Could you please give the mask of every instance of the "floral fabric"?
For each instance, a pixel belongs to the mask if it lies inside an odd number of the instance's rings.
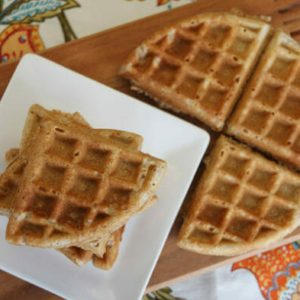
[[[192,0],[75,0],[0,0],[0,64],[16,58],[20,58],[27,53],[34,53],[50,47],[95,33],[121,24],[141,18],[192,2]],[[293,243],[253,257],[174,285],[170,288],[166,288],[144,296],[144,299],[177,299],[196,300],[203,299],[207,300],[218,299],[227,300],[232,299],[255,300],[300,300],[300,252],[298,243]]]

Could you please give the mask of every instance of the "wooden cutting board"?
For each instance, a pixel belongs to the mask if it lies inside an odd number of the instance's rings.
[[[91,36],[46,50],[41,55],[64,66],[107,85],[122,92],[155,106],[157,105],[144,96],[136,94],[130,90],[128,82],[117,75],[120,65],[127,55],[149,35],[163,27],[179,20],[202,12],[217,11],[228,11],[233,7],[240,8],[245,14],[268,15],[272,16],[272,22],[276,27],[281,27],[290,32],[295,39],[300,41],[300,5],[294,0],[241,0],[237,1],[233,0],[214,0],[208,1],[202,0],[166,12],[95,34]],[[176,238],[181,222],[181,213],[179,213],[170,233],[148,285],[147,291],[154,290],[176,282],[217,268],[253,255],[266,249],[262,249],[241,256],[229,257],[217,257],[197,254],[179,249],[176,245]],[[0,270],[0,300],[57,300],[61,298],[10,275]],[[17,65],[17,61],[4,64],[0,66],[0,97],[1,97]],[[268,249],[270,249],[300,239],[300,227],[288,237]],[[209,131],[213,142],[217,135],[201,124],[193,119],[180,114],[171,113]],[[202,172],[200,167],[196,177]],[[189,194],[184,203],[186,205]]]

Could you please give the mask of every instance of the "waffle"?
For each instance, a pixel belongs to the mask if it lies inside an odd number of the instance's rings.
[[[27,116],[22,135],[20,149],[10,149],[6,154],[6,161],[9,165],[4,173],[0,177],[0,215],[4,215],[9,216],[11,212],[12,204],[18,185],[20,179],[24,168],[27,164],[27,159],[30,153],[29,149],[27,152],[25,150],[30,148],[31,144],[34,143],[35,137],[35,133],[42,120],[49,119],[57,122],[76,126],[81,125],[86,128],[90,128],[88,124],[79,113],[70,114],[61,112],[56,110],[52,111],[49,111],[36,104],[31,106]]]
[[[122,240],[122,236],[124,231],[125,226],[123,226],[118,230],[116,231],[111,234],[106,246],[106,250],[104,255],[101,257],[94,255],[93,258],[93,265],[97,268],[104,269],[102,270],[107,270],[111,269],[115,262],[118,256],[119,251],[119,247]]]
[[[103,235],[98,239],[87,243],[83,243],[76,245],[81,248],[88,251],[92,251],[97,257],[102,258],[105,253],[107,249],[107,244],[111,238],[111,233]],[[148,209],[154,205],[158,200],[157,196],[153,196],[141,209],[139,212],[142,212]],[[123,229],[122,228],[122,232],[125,230]],[[116,241],[113,243],[116,244]],[[121,227],[125,227],[125,224],[124,226]],[[121,229],[117,229],[120,230],[121,230]]]
[[[13,148],[9,150],[8,150],[5,155],[5,159],[7,164],[9,164],[13,162],[19,154],[19,149],[17,148]]]
[[[297,42],[283,32],[278,30],[274,35],[252,77],[250,82],[247,86],[244,95],[238,105],[232,116],[228,122],[226,132],[266,153],[296,169],[300,170],[300,113],[299,109],[300,101],[300,48]]]
[[[20,145],[20,150],[21,152],[26,149],[29,148],[34,141],[36,136],[35,133],[37,129],[43,120],[51,120],[55,122],[76,126],[84,126],[90,129],[90,126],[81,115],[77,111],[73,114],[61,112],[62,111],[54,110],[50,111],[37,104],[35,104],[30,107],[25,123],[22,134]]]
[[[90,260],[93,256],[94,265],[98,268],[105,270],[111,269],[115,262],[117,258],[121,241],[122,241],[122,235],[126,226],[124,225],[112,233],[101,236],[98,240],[92,241],[88,243],[80,244],[66,248],[56,249],[61,252],[66,256],[79,267],[86,265]],[[147,202],[140,212],[146,210],[152,206],[157,202],[158,199],[155,195],[151,200]]]
[[[81,267],[88,263],[92,256],[95,255],[101,259],[106,252],[108,242],[113,238],[110,233],[94,241],[66,248],[58,249],[78,266]],[[138,135],[128,132],[106,129],[96,130],[93,130],[103,137],[105,137],[122,144],[130,149],[140,150],[142,145],[142,137]],[[41,118],[37,118],[37,114],[41,115],[47,113],[56,114],[56,112],[50,112],[40,107],[34,107],[30,110],[35,112],[35,114],[30,113],[26,123],[24,132],[29,133],[26,140],[34,139],[35,130],[28,130],[34,128],[36,129],[41,122]],[[19,172],[15,173],[10,170],[15,170],[17,165],[22,161],[18,160],[11,166],[9,166],[7,171],[15,175],[10,177],[14,179],[15,186],[5,203],[5,210],[3,210],[4,207],[0,205],[0,213],[10,216],[10,208],[20,178],[22,174],[23,168],[19,168]],[[12,160],[16,159],[19,153],[19,149],[10,149],[6,154],[7,163]],[[106,259],[103,259],[103,264],[105,269],[109,269],[112,267],[113,263],[117,257],[116,255],[113,261],[109,254],[106,254]],[[155,195],[143,209],[143,210],[148,208],[157,202],[157,198]],[[114,248],[118,249],[119,245],[115,239],[114,244]],[[109,253],[116,253],[116,251],[110,250]],[[36,123],[38,119],[39,124]],[[34,118],[32,118],[33,114]],[[107,264],[105,264],[106,260]]]
[[[81,267],[85,266],[92,258],[93,256],[93,252],[84,250],[76,246],[73,246],[65,248],[61,249],[58,249],[58,252],[59,251],[72,261],[74,263],[78,266]]]
[[[214,255],[232,255],[267,246],[272,243],[281,239],[299,225],[300,209],[300,176],[293,172],[271,161],[252,151],[249,147],[233,141],[222,135],[217,141],[211,153],[210,160],[193,196],[178,237],[178,246],[182,248],[200,253]]]
[[[225,13],[206,13],[183,21],[158,32],[144,42],[126,59],[121,68],[120,74],[131,81],[132,89],[148,94],[162,106],[191,115],[218,131],[222,130],[224,124],[240,94],[244,85],[269,38],[271,27],[266,23],[254,18],[245,18]]]
[[[13,244],[55,248],[61,248],[92,240],[102,235],[115,230],[127,222],[130,217],[138,212],[153,196],[164,174],[166,167],[166,163],[149,155],[129,149],[119,143],[100,136],[92,130],[87,130],[65,124],[57,126],[50,120],[42,123],[39,127],[36,139],[19,185],[19,189],[14,200],[14,208],[7,227],[6,235],[7,241]]]

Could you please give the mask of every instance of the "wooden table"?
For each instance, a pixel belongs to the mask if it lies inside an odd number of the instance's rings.
[[[214,0],[208,1],[202,0],[197,2],[131,23],[124,25],[46,50],[41,55],[64,66],[107,85],[122,92],[155,106],[156,104],[144,96],[136,94],[130,90],[128,82],[117,75],[120,65],[127,55],[150,34],[163,27],[181,19],[201,12],[218,11],[228,11],[233,7],[237,7],[247,14],[272,15],[272,23],[276,26],[281,26],[290,32],[295,39],[300,40],[300,5],[294,5],[295,0],[241,0],[237,2],[233,0]],[[205,255],[200,255],[180,249],[176,246],[176,239],[181,221],[181,213],[179,213],[170,233],[148,285],[148,291],[156,289],[199,274],[207,272],[219,267],[245,258],[267,249],[262,249],[241,256],[231,257],[217,257]],[[56,300],[61,298],[14,277],[0,270],[0,300]],[[18,63],[17,61],[0,65],[0,97],[1,97]],[[300,227],[289,236],[269,249],[300,239]],[[213,142],[217,135],[197,121],[181,114],[174,114],[188,121],[209,131]],[[195,178],[197,178],[201,172],[202,167],[200,167]],[[188,194],[183,206],[187,203],[189,196]]]

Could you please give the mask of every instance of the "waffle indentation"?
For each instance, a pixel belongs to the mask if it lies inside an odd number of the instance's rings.
[[[262,190],[270,191],[270,190],[273,185],[275,173],[270,172],[262,169],[257,168],[253,173],[250,179],[249,178],[249,183],[250,183]]]
[[[127,190],[116,188],[110,188],[107,193],[102,203],[106,205],[113,205],[118,204],[116,205],[126,204],[128,203],[130,195],[132,191],[131,190]]]
[[[231,29],[230,28],[229,26],[221,25],[214,25],[216,26],[211,26],[209,30],[204,37],[204,39],[208,41],[208,42],[217,46],[221,46],[226,37]]]
[[[74,195],[79,198],[83,197],[86,199],[91,199],[93,200],[99,188],[100,182],[100,180],[93,179],[91,178],[87,178],[82,176],[78,176],[75,181],[73,186],[69,193]]]
[[[203,72],[207,72],[208,70],[214,62],[216,58],[217,54],[216,52],[210,52],[200,49],[200,50],[194,58],[190,65],[194,66],[197,69]]]
[[[73,159],[73,154],[75,149],[75,145],[76,141],[72,139],[65,138],[63,137],[57,136],[52,146],[49,150],[48,152],[49,154],[53,154],[61,157],[67,160],[72,161]]]
[[[282,57],[277,57],[273,63],[269,71],[269,72],[278,77],[284,80],[286,80],[288,77],[290,73],[294,61],[289,60],[281,58]]]
[[[245,59],[249,54],[250,49],[251,51],[251,45],[253,42],[253,40],[244,38],[237,36],[233,42],[229,49],[230,52],[239,57],[243,59]]]
[[[195,239],[200,242],[203,243],[213,244],[214,243],[217,236],[214,233],[206,232],[196,228],[197,229],[194,229],[190,236],[190,237],[192,240]]]
[[[53,166],[46,164],[43,169],[40,176],[39,181],[51,187],[53,187],[57,189],[60,188],[61,183],[63,182],[63,178],[65,173],[65,169],[59,167]]]
[[[209,205],[206,205],[202,212],[200,214],[198,218],[219,228],[221,227],[226,217],[226,215],[228,211],[228,209],[211,205],[207,204]]]
[[[158,82],[162,84],[167,86],[171,86],[174,81],[176,77],[176,73],[179,68],[178,66],[171,65],[165,62],[166,61],[161,61],[161,62],[158,68],[154,73],[153,76],[153,80]]]
[[[48,219],[51,215],[54,207],[55,205],[55,199],[56,198],[47,196],[36,194],[35,194],[32,202],[28,209],[30,211],[37,215]]]
[[[226,231],[229,233],[239,237],[245,240],[249,240],[252,234],[252,229],[256,224],[256,222],[251,220],[244,219],[239,217],[234,217],[227,228]]]
[[[118,164],[112,175],[112,176],[122,178],[122,179],[130,181],[135,182],[137,181],[137,177],[139,173],[139,169],[141,164],[140,162],[131,161],[129,160],[125,160],[121,159]]]
[[[249,129],[250,130],[255,132],[258,133],[262,132],[262,131],[265,127],[270,115],[271,114],[266,111],[261,111],[254,109],[253,109],[249,111],[242,125]]]
[[[59,219],[59,223],[81,230],[83,229],[86,216],[87,216],[89,209],[84,207],[79,207],[74,205],[68,204],[65,209],[63,214]]]
[[[225,181],[221,179],[217,179],[212,188],[211,189],[210,193],[222,200],[226,201],[227,202],[232,202],[234,199],[233,195],[238,185],[231,183]]]
[[[270,107],[274,107],[277,104],[278,100],[279,93],[281,89],[281,87],[279,86],[272,86],[266,83],[264,83],[261,88],[256,97],[257,100],[264,104],[266,104],[270,106]]]
[[[249,160],[240,158],[232,155],[229,155],[220,168],[224,171],[230,174],[235,177],[240,178],[244,175],[246,165]]]
[[[271,128],[267,135],[267,137],[276,142],[279,144],[285,144],[288,140],[291,134],[294,130],[294,126],[290,124],[288,124],[277,122],[275,120],[275,122]]]
[[[21,227],[18,231],[18,234],[24,236],[31,236],[31,235],[35,237],[40,237],[40,238],[44,236],[45,226],[37,224],[36,224],[29,222],[24,222]]]
[[[231,85],[235,80],[239,81],[239,77],[236,75],[240,74],[241,68],[241,66],[239,65],[235,65],[224,62],[217,71],[216,74],[216,78],[222,83],[226,85]]]
[[[193,44],[193,41],[183,38],[178,35],[175,35],[175,37],[173,41],[170,45],[166,50],[166,52],[170,54],[180,58],[183,59],[187,56],[190,51]]]
[[[300,182],[299,184],[291,183],[284,181],[280,184],[280,185],[276,193],[276,195],[287,201],[290,201],[298,204],[300,201]]]
[[[211,110],[215,111],[219,111],[224,101],[224,98],[227,92],[218,90],[211,86],[212,87],[209,87],[203,98],[201,102],[201,104]]]
[[[138,61],[132,66],[135,68],[139,70],[140,71],[145,71],[150,68],[151,65],[154,58],[154,54],[150,53],[149,53],[144,57],[139,57]]]
[[[289,94],[286,99],[283,103],[279,110],[286,115],[296,120],[299,120],[300,116],[300,108],[299,110],[300,104],[300,97],[292,94]]]
[[[291,148],[292,150],[298,153],[300,153],[300,133],[295,140]]]
[[[200,86],[203,81],[203,79],[200,79],[188,76],[183,81],[178,87],[177,90],[177,92],[188,97],[188,98],[195,99],[197,94],[197,92]]]
[[[239,207],[255,216],[260,216],[265,205],[266,197],[263,197],[255,195],[250,192],[245,192],[241,199],[242,200],[238,203],[238,207]]]
[[[109,151],[93,149],[87,149],[86,155],[80,165],[87,166],[100,172],[101,173],[103,173],[105,169],[107,164],[107,159],[108,161],[110,153]]]
[[[294,211],[290,209],[280,206],[274,205],[268,212],[265,217],[268,221],[282,227],[290,223],[294,213]]]

